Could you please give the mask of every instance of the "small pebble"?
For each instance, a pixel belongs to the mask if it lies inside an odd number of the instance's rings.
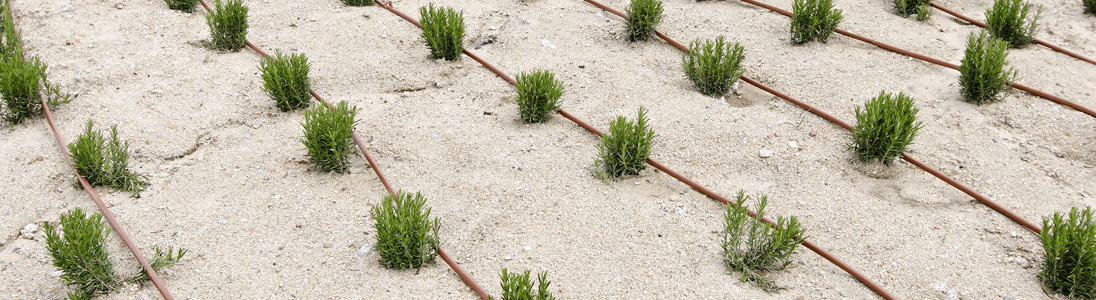
[[[362,246],[356,251],[358,255],[363,256],[367,256],[373,249],[373,245],[371,244],[367,244]]]
[[[770,150],[760,150],[759,152],[759,156],[762,158],[767,158],[773,156],[774,152]]]
[[[514,259],[511,256],[507,255],[508,256],[504,256],[503,259],[507,261]]]
[[[49,273],[49,276],[56,277],[58,277],[64,274],[64,272],[59,270],[58,271],[54,271]]]
[[[35,224],[28,224],[22,229],[28,233],[34,233],[38,230],[38,226]]]
[[[679,207],[678,208],[674,208],[674,213],[680,216],[686,216],[686,211],[683,209]]]
[[[791,141],[787,143],[790,148],[797,149],[799,148],[797,143],[795,141]]]

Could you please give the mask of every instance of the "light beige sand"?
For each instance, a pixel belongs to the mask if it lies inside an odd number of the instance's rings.
[[[307,54],[317,92],[331,101],[347,101],[359,108],[358,131],[396,188],[424,193],[442,225],[443,247],[491,293],[498,295],[500,269],[547,271],[558,299],[870,299],[876,295],[815,253],[801,247],[791,268],[771,275],[786,291],[771,295],[737,279],[719,260],[723,207],[664,174],[649,169],[639,176],[605,183],[591,175],[598,139],[560,116],[538,126],[519,123],[514,88],[467,57],[453,63],[431,60],[416,27],[379,7],[347,7],[331,1],[250,1],[250,40],[264,49]],[[161,1],[14,0],[14,10],[29,51],[50,64],[49,78],[80,97],[54,110],[65,139],[73,141],[89,118],[104,127],[116,123],[133,151],[132,169],[151,176],[152,186],[137,199],[102,188],[106,202],[142,248],[159,245],[189,248],[183,263],[161,274],[177,299],[470,299],[477,298],[444,263],[414,272],[382,269],[375,253],[357,253],[376,239],[368,212],[386,193],[361,155],[354,155],[349,175],[311,172],[300,143],[302,112],[280,113],[262,90],[256,52],[217,53],[198,46],[209,34],[202,11],[192,15],[169,10]],[[473,51],[511,75],[539,68],[553,71],[566,85],[561,105],[570,112],[603,130],[618,115],[632,116],[644,105],[657,136],[653,158],[728,197],[740,190],[771,196],[771,215],[798,215],[813,240],[902,299],[1046,299],[1036,276],[1043,251],[1036,235],[904,161],[890,168],[864,167],[843,149],[850,139],[848,132],[745,83],[724,101],[697,94],[682,74],[679,51],[662,41],[625,43],[622,20],[580,0],[434,1],[464,10],[469,45],[482,35],[495,35],[498,41]],[[826,44],[790,45],[787,18],[741,2],[668,0],[660,30],[682,42],[723,34],[747,48],[746,75],[852,123],[854,108],[883,90],[913,94],[925,126],[911,154],[1033,221],[1071,207],[1093,205],[1096,188],[1096,119],[1016,90],[999,104],[976,106],[959,101],[958,72],[900,56],[839,35]],[[58,221],[58,214],[75,207],[95,208],[84,191],[71,187],[72,177],[43,117],[0,132],[0,283],[0,299],[60,299],[67,290],[51,265],[41,232],[21,234],[24,225]],[[894,16],[888,1],[835,1],[847,18],[840,28],[952,63],[960,62],[967,34],[978,29],[938,12],[926,23]],[[1096,67],[1034,45],[1009,52],[1019,82],[1096,109]],[[1096,58],[1096,17],[1081,14],[1081,1],[1034,1],[1046,8],[1039,37]],[[979,19],[991,1],[949,0],[938,3]],[[129,286],[103,299],[157,299],[154,288]],[[135,262],[116,237],[111,249],[121,271],[135,272]],[[414,17],[427,0],[397,2],[395,7]],[[768,0],[771,5],[790,10],[792,0]],[[604,2],[622,11],[627,0]],[[773,157],[759,158],[760,150],[774,151]]]

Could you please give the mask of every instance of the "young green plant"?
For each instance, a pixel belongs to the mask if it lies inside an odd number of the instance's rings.
[[[1001,93],[1005,91],[1009,83],[1017,72],[1011,68],[1007,68],[1008,42],[989,36],[983,30],[977,35],[971,33],[968,37],[967,47],[960,65],[960,93],[965,101],[979,105],[994,102],[1001,100]]]
[[[558,100],[562,94],[563,85],[561,81],[555,79],[554,74],[548,71],[540,70],[536,70],[530,73],[523,72],[517,76],[516,83],[518,96],[516,100],[519,107],[520,115],[521,120],[526,123],[542,123],[548,121],[551,116],[550,114],[560,109]]]
[[[627,38],[629,42],[642,41],[646,41],[655,32],[655,28],[661,20],[664,11],[661,0],[631,0],[629,7],[625,9],[628,16],[627,25]]]
[[[610,122],[610,133],[603,135],[602,143],[598,145],[599,154],[595,163],[600,169],[602,175],[614,178],[618,178],[627,175],[638,175],[640,171],[646,168],[646,162],[650,155],[650,150],[655,133],[647,126],[646,110],[640,106],[637,119],[633,122],[621,116]]]
[[[167,5],[169,9],[190,13],[194,12],[196,7],[200,0],[164,0]]]
[[[210,29],[211,35],[210,47],[215,50],[230,51],[238,51],[246,45],[246,37],[248,26],[247,19],[248,7],[244,6],[241,0],[227,0],[223,2],[220,0],[215,0],[215,6],[213,11],[209,12],[206,16],[207,23]]]
[[[276,106],[282,111],[288,111],[308,107],[311,98],[309,73],[310,67],[306,57],[302,54],[283,55],[280,51],[276,51],[275,56],[262,58],[260,62],[260,68],[262,72],[263,88],[275,102]]]
[[[93,129],[93,122],[89,119],[85,132],[78,137],[76,141],[68,145],[76,170],[93,186],[109,186],[120,190],[130,192],[133,197],[149,185],[146,176],[128,170],[128,141],[119,140],[116,126],[111,125],[111,136],[108,141],[101,132]]]
[[[756,207],[756,216],[752,218],[744,205],[748,198],[743,191],[739,191],[737,201],[726,205],[724,230],[721,234],[721,241],[723,261],[732,270],[739,273],[741,282],[754,282],[767,292],[775,292],[782,289],[762,273],[770,271],[781,270],[788,266],[791,254],[804,239],[805,229],[801,228],[795,216],[777,218],[775,228],[769,224],[761,221],[764,217],[768,199],[766,195],[761,195]]]
[[[1096,15],[1096,0],[1082,0],[1085,11],[1086,12],[1090,14]]]
[[[375,0],[343,0],[344,4],[350,6],[368,6],[373,5],[375,4]]]
[[[996,0],[992,8],[988,9],[985,13],[987,20],[987,25],[986,30],[990,32],[993,36],[1008,42],[1011,47],[1018,48],[1024,47],[1033,41],[1038,20],[1042,11],[1041,5],[1033,15],[1031,9],[1032,5],[1022,0]]]
[[[7,0],[0,0],[0,31],[3,31],[0,35],[0,63],[13,59],[19,60],[22,56],[22,44],[20,32],[15,29],[14,22],[10,17],[10,7]]]
[[[744,48],[737,43],[733,45],[725,42],[724,36],[720,35],[714,41],[708,40],[701,44],[699,38],[690,43],[691,52],[682,55],[683,67],[687,78],[691,80],[698,91],[706,95],[718,96],[727,93],[744,72],[742,65],[744,58]]]
[[[855,152],[861,161],[866,162],[878,159],[885,165],[891,165],[896,157],[906,151],[918,132],[922,127],[922,123],[917,120],[916,116],[918,109],[913,106],[913,100],[901,92],[896,95],[882,91],[879,95],[865,103],[863,111],[860,107],[855,108],[855,113],[857,122],[852,132],[853,142],[847,148]]]
[[[349,154],[351,153],[352,131],[355,124],[356,107],[349,107],[345,101],[341,101],[336,106],[330,107],[319,105],[305,112],[305,120],[302,124],[304,131],[304,138],[300,141],[306,146],[307,155],[317,168],[330,172],[346,172],[348,168]]]
[[[929,4],[931,0],[894,0],[894,4],[897,14],[904,17],[915,16],[915,20],[923,21],[928,20],[931,16],[932,12],[932,8]]]
[[[1087,207],[1080,211],[1075,207],[1070,210],[1068,218],[1056,213],[1050,218],[1043,218],[1043,230],[1040,235],[1044,250],[1043,269],[1038,276],[1051,291],[1065,295],[1072,299],[1091,299],[1096,298],[1096,224],[1093,220],[1093,212],[1091,207]]]
[[[790,30],[791,34],[791,41],[796,44],[803,44],[815,40],[826,43],[840,22],[843,20],[842,11],[834,8],[831,0],[795,0],[793,4],[793,13]]]
[[[375,220],[375,228],[377,232],[377,241],[375,247],[382,259],[382,265],[387,268],[400,269],[420,268],[425,264],[433,263],[437,254],[437,249],[440,243],[438,233],[440,226],[437,218],[430,220],[430,213],[431,209],[425,206],[426,199],[419,193],[412,194],[399,191],[396,195],[387,194],[381,203],[373,207],[370,214],[371,218]]]
[[[420,7],[420,21],[423,28],[422,35],[427,45],[430,49],[433,57],[453,61],[458,59],[463,51],[463,39],[465,31],[465,27],[463,21],[463,11],[459,12],[452,8],[444,7],[435,8],[431,2],[428,6]]]
[[[501,274],[501,285],[502,289],[501,300],[556,300],[549,290],[550,281],[546,280],[547,272],[543,272],[538,275],[538,280],[537,290],[534,294],[533,285],[530,276],[530,271],[526,270],[523,274],[509,273],[507,269],[503,268]]]

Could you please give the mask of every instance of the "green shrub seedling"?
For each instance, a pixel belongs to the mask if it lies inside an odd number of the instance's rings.
[[[301,124],[304,128],[304,137],[301,142],[307,147],[307,155],[316,167],[325,171],[344,172],[348,170],[348,158],[351,151],[352,131],[355,124],[356,107],[348,108],[346,101],[340,101],[337,106],[330,107],[319,105],[305,112],[305,121]]]
[[[1093,220],[1093,212],[1090,206],[1080,210],[1075,207],[1070,210],[1068,219],[1057,213],[1050,218],[1043,217],[1043,230],[1040,235],[1045,252],[1043,263],[1043,269],[1038,276],[1051,291],[1065,295],[1072,299],[1091,299],[1096,298],[1096,224]]]
[[[894,0],[894,4],[898,15],[905,17],[914,16],[916,20],[923,21],[928,20],[931,16],[932,12],[932,8],[929,4],[931,0]]]
[[[717,96],[727,93],[744,72],[742,65],[744,57],[744,48],[737,43],[732,45],[724,41],[724,36],[720,35],[714,40],[706,40],[702,46],[698,38],[690,43],[691,52],[682,55],[684,72],[693,83],[695,88],[703,94]]]
[[[611,121],[609,134],[603,135],[602,143],[598,145],[599,155],[595,164],[601,167],[602,175],[617,178],[627,175],[638,175],[640,171],[646,168],[646,161],[649,157],[653,139],[656,134],[647,126],[646,110],[640,106],[636,121],[632,122],[619,115],[615,120]]]
[[[99,130],[93,130],[93,122],[89,119],[85,132],[78,137],[76,141],[68,145],[76,170],[93,186],[109,186],[124,191],[130,192],[133,197],[149,185],[146,176],[128,170],[128,143],[119,140],[116,126],[111,125],[111,137],[108,141]]]
[[[282,111],[286,111],[308,107],[311,98],[309,73],[310,67],[306,57],[302,54],[282,55],[279,50],[274,57],[265,57],[260,60],[260,69],[262,70],[263,88],[275,102],[277,107]]]
[[[902,93],[895,95],[882,91],[879,95],[865,103],[863,112],[858,106],[855,110],[857,123],[852,132],[853,142],[847,147],[855,152],[862,162],[867,162],[877,158],[886,165],[891,165],[896,157],[905,152],[923,125],[915,119],[918,109],[913,106],[913,100]]]
[[[213,50],[238,51],[246,45],[246,37],[248,26],[247,19],[248,7],[244,6],[241,0],[227,0],[223,2],[220,0],[215,0],[215,9],[206,15],[206,20],[211,32],[211,38],[210,45]]]
[[[826,42],[838,25],[843,20],[842,11],[833,8],[832,0],[796,0],[793,4],[793,14],[791,24],[791,41],[796,44],[801,44],[816,40],[822,42]]]
[[[419,193],[411,194],[400,191],[395,195],[388,194],[380,204],[373,207],[370,216],[376,221],[377,239],[375,248],[382,258],[382,265],[387,268],[402,269],[419,268],[425,264],[434,262],[439,244],[438,231],[440,227],[437,218],[430,220],[430,213],[431,209],[425,206],[426,199]]]
[[[199,0],[164,0],[167,5],[169,9],[190,13],[194,13],[195,9],[199,2]]]
[[[502,289],[501,300],[556,300],[549,290],[550,283],[546,278],[548,272],[543,272],[538,275],[538,286],[536,294],[533,291],[533,285],[530,279],[530,271],[526,270],[523,274],[509,273],[507,269],[503,268],[501,275],[501,285]]]
[[[1034,14],[1031,14],[1031,5],[1021,0],[996,0],[992,8],[988,9],[985,13],[987,20],[987,29],[993,36],[1008,42],[1011,47],[1018,48],[1024,47],[1033,41],[1038,20],[1042,11],[1041,5]]]
[[[41,82],[45,74],[46,65],[40,62],[36,56],[25,62],[21,57],[12,57],[3,64],[4,68],[0,72],[0,94],[3,98],[6,111],[3,116],[5,121],[13,125],[21,124],[25,120],[43,113],[40,103],[40,98]]]
[[[373,5],[375,4],[375,0],[343,0],[344,4],[350,6],[368,6]]]
[[[963,97],[964,101],[979,105],[994,102],[1001,100],[1000,94],[1004,91],[1017,72],[1011,68],[1005,69],[1007,65],[1007,54],[1008,42],[989,36],[982,30],[978,36],[971,32],[968,38],[967,47],[960,65],[960,92]]]
[[[431,51],[433,57],[453,61],[459,58],[463,50],[463,39],[465,31],[463,12],[459,12],[452,8],[442,7],[435,9],[431,2],[428,6],[420,7],[420,21],[423,28],[422,35]]]
[[[777,218],[776,229],[769,224],[761,221],[764,217],[768,199],[765,195],[760,196],[756,209],[756,217],[751,217],[744,204],[749,197],[744,195],[744,191],[739,191],[736,202],[726,204],[724,231],[721,233],[724,263],[732,270],[740,273],[740,281],[745,282],[754,282],[767,292],[774,292],[782,289],[761,273],[764,272],[784,269],[790,262],[790,257],[796,248],[805,238],[804,234],[805,230],[801,228],[795,216]]]
[[[558,100],[562,94],[563,85],[561,81],[555,79],[554,74],[548,71],[540,70],[536,70],[530,73],[523,72],[517,76],[516,84],[518,96],[516,100],[520,110],[521,120],[526,123],[542,123],[548,121],[551,113],[559,110]]]
[[[1085,8],[1085,11],[1091,14],[1096,15],[1096,0],[1082,0],[1083,4]]]
[[[7,0],[0,0],[0,31],[2,31],[2,35],[0,35],[0,64],[13,58],[19,60],[22,56],[22,44],[20,32],[15,29],[14,22],[10,17],[10,7]]]
[[[662,1],[658,0],[631,0],[630,6],[626,8],[626,14],[629,16],[627,22],[627,38],[629,42],[642,41],[646,41],[655,32],[655,28],[661,20],[663,12]]]

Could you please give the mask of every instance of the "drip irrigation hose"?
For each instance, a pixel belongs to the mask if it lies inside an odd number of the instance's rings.
[[[885,299],[896,299],[896,298],[869,279],[827,251],[804,239],[801,244],[847,272],[870,289]],[[730,200],[707,188],[677,173],[654,160],[650,158],[646,161],[655,168],[710,197],[724,204],[731,204]],[[477,57],[465,48],[463,52],[511,84],[517,85],[513,79],[489,63]],[[562,109],[557,111],[564,117],[597,136],[601,137],[602,133],[594,127]],[[391,2],[385,3],[377,1],[378,5],[384,8],[421,28],[421,24],[392,7]],[[679,43],[656,31],[657,35],[680,49],[688,49]],[[775,227],[776,223],[767,217],[760,220]],[[619,15],[620,14],[598,3],[587,1]],[[747,209],[748,214],[756,219],[756,213],[751,210]]]
[[[93,200],[114,231],[120,236],[126,246],[136,258],[143,269],[159,292],[165,300],[174,300],[171,293],[131,238],[117,220],[96,191],[84,177],[80,175],[71,159],[65,142],[56,125],[44,95],[40,95],[40,104],[42,108],[52,132],[61,150],[62,156],[69,167],[71,168],[80,184]],[[12,19],[13,27],[15,23],[10,0],[9,1],[8,18]],[[24,52],[22,59],[26,61],[26,56]]]
[[[1033,39],[1034,43],[1047,47],[1053,50],[1083,61],[1096,65],[1096,61],[1083,56],[1060,47],[1051,44],[1045,41],[1038,39]],[[975,20],[943,7],[935,3],[931,2],[928,4],[935,8],[948,14],[967,22],[978,26],[984,28],[988,26],[986,23]]]
[[[959,66],[895,47],[857,35],[841,29],[835,29],[834,32],[847,36],[876,46],[880,48],[935,64],[956,70],[959,70]],[[1068,107],[1096,118],[1096,111],[1087,108],[1072,102],[1015,82],[1009,82],[1010,86],[1028,93],[1057,103]],[[791,17],[793,13],[753,0],[740,0],[742,1],[757,6]],[[944,10],[943,8],[933,4],[933,6],[939,9]],[[975,20],[963,19],[970,22]],[[616,14],[621,15],[617,12]]]

